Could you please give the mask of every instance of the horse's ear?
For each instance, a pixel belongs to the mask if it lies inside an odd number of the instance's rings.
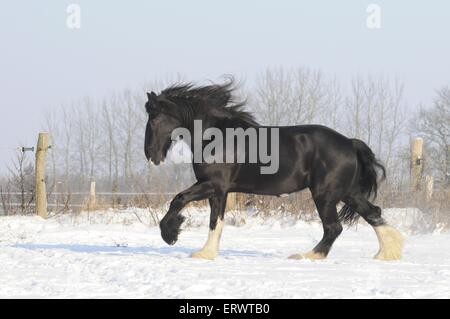
[[[156,96],[155,92],[151,91],[153,92],[149,93],[147,91],[147,96],[149,101],[154,101],[152,102],[156,101],[157,95]]]

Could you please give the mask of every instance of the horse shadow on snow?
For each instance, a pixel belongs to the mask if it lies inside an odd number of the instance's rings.
[[[180,255],[190,256],[197,249],[182,247],[146,247],[124,246],[119,245],[113,246],[92,245],[82,244],[15,244],[10,247],[32,250],[34,251],[51,250],[64,250],[79,253],[104,254],[109,255],[124,255],[128,256],[135,255],[154,255],[180,257]],[[271,256],[274,254],[250,250],[241,250],[225,249],[220,252],[221,257],[232,257],[236,256],[243,257],[264,257]]]

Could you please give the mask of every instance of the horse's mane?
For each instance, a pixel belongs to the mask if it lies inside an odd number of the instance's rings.
[[[201,107],[203,112],[213,117],[224,118],[237,119],[251,126],[258,126],[258,124],[251,113],[243,110],[243,106],[245,105],[245,101],[237,102],[233,94],[236,88],[233,79],[230,79],[226,84],[216,84],[204,86],[197,86],[192,83],[177,83],[165,89],[161,92],[161,95],[179,105],[182,105],[186,108],[196,108]]]

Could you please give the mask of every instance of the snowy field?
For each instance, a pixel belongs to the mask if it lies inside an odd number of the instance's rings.
[[[107,212],[55,217],[45,221],[37,217],[0,217],[0,297],[79,298],[295,298],[450,298],[450,235],[440,231],[429,232],[412,226],[422,223],[421,213],[413,209],[386,211],[386,215],[401,229],[406,238],[403,261],[385,262],[372,259],[378,248],[376,236],[371,228],[361,224],[356,228],[346,229],[335,244],[328,258],[320,261],[288,260],[289,254],[309,251],[322,236],[321,224],[296,221],[289,218],[263,220],[256,216],[247,217],[245,225],[237,226],[225,225],[220,255],[214,262],[189,258],[190,254],[202,247],[207,235],[207,211],[187,211],[189,221],[175,246],[168,246],[162,241],[158,227],[150,226],[151,218],[146,210],[130,209],[122,212]]]

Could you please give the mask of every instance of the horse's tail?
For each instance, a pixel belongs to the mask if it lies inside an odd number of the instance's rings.
[[[375,155],[366,143],[358,139],[352,139],[352,143],[357,156],[359,169],[359,178],[358,183],[360,188],[360,192],[368,199],[375,199],[377,195],[379,174],[377,170],[381,171],[381,177],[380,181],[384,180],[386,176],[386,171],[384,166],[376,159]],[[359,214],[346,204],[342,208],[339,212],[339,219],[345,223],[350,224],[356,222],[359,217]]]
[[[362,141],[357,139],[352,139],[353,147],[357,153],[358,163],[360,167],[360,173],[359,184],[361,188],[361,193],[369,199],[371,198],[375,199],[377,195],[378,185],[378,178],[379,176],[377,170],[381,170],[381,177],[380,182],[386,178],[386,171],[384,166],[376,159],[375,155],[369,147],[369,146]]]

